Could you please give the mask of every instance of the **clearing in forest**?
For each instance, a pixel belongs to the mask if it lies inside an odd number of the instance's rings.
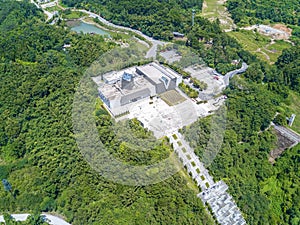
[[[278,57],[281,55],[283,50],[288,48],[291,47],[291,43],[287,42],[283,40],[274,40],[269,37],[263,35],[253,30],[238,30],[240,31],[236,31],[228,32],[228,36],[229,35],[237,40],[242,46],[245,49],[259,57],[261,59],[268,62],[268,63],[272,64],[276,62]]]
[[[229,13],[224,5],[226,1],[227,0],[204,0],[202,8],[202,11],[201,16],[202,16],[212,21],[216,20],[217,18],[219,19],[221,24],[221,28],[225,30],[226,31],[232,30],[232,29],[236,28],[236,26],[231,18]]]

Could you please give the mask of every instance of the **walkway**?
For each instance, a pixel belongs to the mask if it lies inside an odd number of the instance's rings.
[[[246,223],[239,209],[234,201],[230,195],[226,192],[228,187],[223,181],[219,181],[215,183],[212,177],[210,176],[208,171],[200,161],[198,157],[193,150],[178,131],[168,136],[170,141],[173,146],[174,150],[178,155],[181,161],[184,165],[189,173],[197,184],[197,186],[201,188],[202,192],[197,195],[202,201],[205,206],[206,202],[209,205],[219,224],[226,225],[245,225]]]
[[[64,220],[56,216],[51,215],[43,213],[40,215],[44,216],[47,221],[46,222],[51,225],[70,225],[72,224],[68,223]],[[27,217],[31,214],[11,214],[12,217],[17,221],[26,221]],[[0,222],[5,222],[3,217],[4,216],[0,215]]]
[[[229,84],[229,79],[233,78],[235,75],[243,73],[247,70],[248,66],[244,61],[242,64],[242,67],[238,69],[231,71],[225,74],[225,76],[223,77],[225,85],[226,85],[226,88]],[[222,76],[221,74],[220,76]]]

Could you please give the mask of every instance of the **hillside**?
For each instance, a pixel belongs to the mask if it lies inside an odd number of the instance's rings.
[[[2,29],[0,35],[0,93],[0,147],[0,179],[8,179],[13,189],[12,193],[6,192],[1,186],[0,193],[0,213],[8,212],[12,213],[23,212],[42,211],[55,212],[63,215],[71,224],[179,224],[213,224],[211,219],[205,211],[201,202],[195,195],[195,190],[188,187],[189,178],[181,173],[176,175],[161,183],[143,187],[133,187],[121,185],[106,180],[90,168],[83,158],[76,145],[72,130],[71,111],[74,91],[84,71],[91,62],[113,47],[113,43],[105,42],[102,37],[86,35],[75,35],[64,29],[44,24],[42,14],[30,4],[25,2],[12,2],[3,4],[2,0],[0,15],[9,7],[10,14],[6,14],[13,26],[9,27],[2,24]],[[64,51],[62,47],[65,43],[72,44],[68,51]]]
[[[280,1],[274,0],[255,0],[251,1],[237,0],[228,0],[226,4],[228,9],[231,14],[234,21],[239,25],[244,26],[242,25],[262,23],[262,21],[269,21],[277,23],[280,22],[287,24],[296,25],[300,26],[300,5],[298,0],[284,0]]]
[[[180,0],[163,1],[155,0],[156,1],[148,0],[143,1],[137,0],[125,1],[111,0],[113,1],[97,0],[90,0],[86,1],[80,0],[62,0],[62,3],[70,7],[81,7],[94,12],[99,13],[106,19],[114,23],[140,30],[147,35],[161,39],[169,40],[173,38],[172,31],[184,32],[189,29],[192,23],[191,14],[192,7],[201,11],[202,4],[202,0]]]
[[[35,212],[46,211],[60,214],[74,225],[85,224],[203,224],[212,225],[214,221],[205,209],[200,199],[195,196],[200,192],[186,172],[182,170],[163,182],[146,186],[126,186],[105,179],[90,167],[77,147],[72,124],[72,106],[75,90],[86,69],[96,60],[116,46],[114,40],[105,40],[102,36],[78,34],[70,31],[62,22],[54,26],[46,24],[43,13],[27,1],[12,1],[0,0],[0,179],[7,179],[13,187],[11,193],[0,187],[0,213]],[[230,85],[224,92],[226,96],[227,116],[226,129],[222,149],[209,168],[214,177],[227,183],[231,194],[242,212],[248,224],[259,225],[287,224],[298,225],[300,220],[299,201],[299,145],[283,153],[273,165],[268,162],[269,154],[276,146],[277,137],[272,128],[267,129],[278,111],[282,114],[284,119],[286,107],[290,107],[288,113],[293,112],[293,108],[299,109],[297,103],[288,104],[299,97],[300,89],[299,44],[284,50],[273,65],[269,65],[244,49],[232,36],[222,32],[218,21],[211,22],[199,16],[195,17],[195,25],[191,27],[191,11],[193,7],[201,9],[202,1],[163,1],[120,1],[88,0],[84,1],[62,0],[64,4],[88,9],[100,13],[112,22],[135,28],[153,37],[172,41],[188,47],[209,65],[224,74],[240,65],[232,65],[233,60],[241,59],[249,65],[248,70],[240,76],[234,77]],[[170,154],[170,146],[164,143],[147,152],[136,151],[134,147],[119,142],[114,136],[112,129],[113,120],[98,101],[95,105],[95,116],[101,140],[109,147],[110,153],[118,156],[120,160],[136,165],[159,161]],[[201,160],[210,133],[210,119],[209,116],[182,130]],[[151,133],[141,127],[138,121],[134,120],[127,123],[138,136],[152,137]],[[248,5],[235,0],[236,4],[245,7],[239,23],[250,23],[252,18],[246,10]],[[173,40],[172,30],[186,33],[186,40]],[[261,2],[262,6],[256,12],[269,5]],[[256,1],[251,1],[250,7],[256,6]],[[287,22],[294,25],[297,18],[292,16],[294,22]],[[135,52],[129,50],[130,55],[135,56]],[[299,122],[294,124],[299,128]],[[64,45],[71,46],[66,49]]]

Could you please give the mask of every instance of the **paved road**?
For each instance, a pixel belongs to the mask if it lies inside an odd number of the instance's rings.
[[[34,0],[29,1],[34,4],[37,8],[41,8],[40,7]]]
[[[48,21],[53,18],[54,14],[50,12],[45,10],[44,8],[39,5],[33,0],[29,1],[36,6],[38,8],[42,9],[42,10],[47,17],[47,20],[45,21]],[[50,4],[54,4],[57,2],[54,2]]]
[[[224,78],[224,82],[227,87],[229,84],[229,79],[233,78],[236,74],[240,74],[245,72],[247,70],[248,66],[244,61],[242,64],[242,67],[238,69],[231,71],[225,74],[226,75],[222,78]],[[221,74],[218,75],[222,76]]]
[[[51,215],[43,213],[41,215],[45,216],[45,217],[50,225],[70,225],[72,224],[68,223],[62,219],[58,217]],[[11,214],[12,217],[17,221],[26,221],[27,217],[31,214]],[[0,222],[5,222],[3,217],[4,216],[0,215]]]

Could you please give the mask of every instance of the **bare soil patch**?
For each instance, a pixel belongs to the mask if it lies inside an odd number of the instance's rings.
[[[202,11],[208,7],[206,1],[203,1],[202,10]]]
[[[277,141],[277,145],[275,149],[270,152],[269,162],[272,164],[274,164],[276,159],[277,158],[287,149],[293,145],[294,143],[294,142],[287,138],[283,136],[277,131],[275,131],[278,140]]]
[[[272,27],[274,28],[285,32],[289,34],[290,36],[292,33],[292,29],[287,27],[286,25],[282,24],[276,24]]]

